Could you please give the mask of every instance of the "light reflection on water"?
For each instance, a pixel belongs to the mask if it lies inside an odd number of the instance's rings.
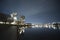
[[[42,40],[54,40],[54,39],[58,40],[58,39],[60,36],[59,37],[60,33],[60,29],[47,28],[43,27],[41,28],[26,28],[24,34],[22,38],[22,40],[39,40],[37,39]]]

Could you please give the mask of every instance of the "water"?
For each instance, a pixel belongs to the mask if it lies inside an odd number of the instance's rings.
[[[19,35],[19,40],[59,40],[60,38],[60,29],[47,28],[29,28],[25,29],[25,30],[24,34]],[[0,40],[17,40],[17,27],[16,26],[4,25],[0,25]]]
[[[21,36],[20,40],[56,40],[60,39],[60,30],[59,29],[55,29],[49,28],[51,29],[47,28],[27,28],[26,30],[25,28],[25,33]]]
[[[17,40],[17,27],[15,26],[4,25],[0,25],[0,40]]]

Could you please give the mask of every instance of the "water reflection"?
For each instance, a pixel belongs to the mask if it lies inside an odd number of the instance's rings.
[[[45,28],[47,27],[38,28],[40,27],[36,28],[37,27],[33,28],[28,28],[24,30],[26,31],[22,34],[20,36],[19,40],[56,40],[60,39],[59,36],[60,38],[59,34],[60,36],[60,29],[56,29],[55,27],[55,29],[51,28]]]

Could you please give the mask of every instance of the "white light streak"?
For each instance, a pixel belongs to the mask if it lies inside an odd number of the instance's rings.
[[[0,22],[0,24],[3,24],[5,22]]]

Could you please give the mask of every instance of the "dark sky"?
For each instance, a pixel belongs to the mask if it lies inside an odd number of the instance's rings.
[[[0,12],[2,12],[8,14],[12,12],[15,12],[15,10],[18,14],[18,18],[20,14],[21,15],[25,15],[26,19],[26,22],[37,23],[47,23],[51,22],[49,23],[54,22],[60,22],[60,1],[58,0],[0,0]]]

